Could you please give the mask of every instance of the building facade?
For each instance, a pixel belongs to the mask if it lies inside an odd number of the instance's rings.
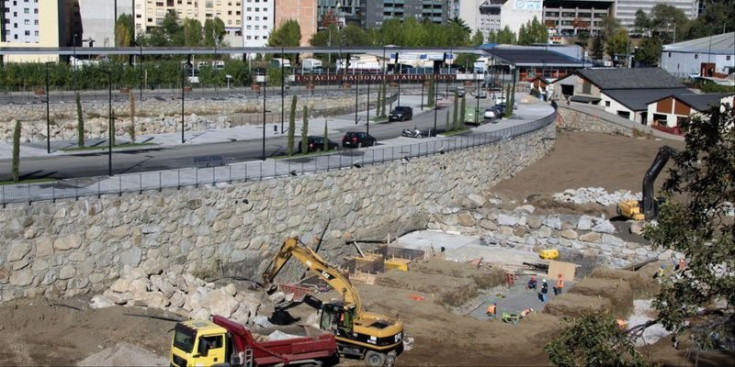
[[[368,0],[365,6],[365,22],[364,26],[368,28],[380,27],[383,21],[394,18],[402,20],[409,18],[414,18],[419,21],[427,19],[435,23],[444,23],[448,18],[449,8],[447,0]]]
[[[71,46],[72,40],[73,14],[78,11],[71,0],[2,0],[2,11],[0,11],[0,47],[62,47]],[[51,54],[47,55],[11,55],[5,56],[3,61],[10,62],[36,62],[59,61],[58,55]],[[77,42],[81,41],[80,37]]]
[[[358,26],[364,26],[364,15],[366,4],[371,0],[318,0],[317,7],[317,16],[320,23],[324,17],[330,10],[335,14],[339,27],[349,24],[354,24]]]
[[[673,75],[679,77],[687,77],[695,75],[702,76],[716,76],[702,73],[703,68],[711,70],[712,74],[716,73],[723,77],[735,72],[735,32],[731,32],[723,34],[675,43],[663,46],[659,64],[661,68]]]
[[[78,23],[74,25],[73,33],[78,35],[77,46],[82,47],[113,47],[115,44],[114,26],[116,22],[115,17],[124,14],[132,14],[132,9],[133,0],[76,0],[78,7],[78,13],[76,19]]]
[[[243,6],[247,7],[248,0],[134,0],[134,6],[136,35],[147,32],[154,27],[160,26],[168,12],[175,12],[180,19],[189,18],[199,20],[203,25],[206,20],[219,18],[224,22],[226,31],[225,42],[232,46],[242,46]],[[272,2],[276,0],[258,0],[258,3]],[[250,0],[254,5],[257,0]]]
[[[312,36],[316,33],[318,28],[317,9],[317,0],[275,0],[275,22],[274,26],[277,28],[287,20],[294,19],[299,23],[302,37],[301,40],[301,46],[310,46],[309,42]]]
[[[581,33],[594,34],[600,33],[602,20],[606,17],[612,14],[614,8],[615,0],[545,0],[543,6],[543,22],[549,29],[551,38],[576,36]]]
[[[267,1],[243,0],[242,34],[244,47],[263,47],[267,46],[270,33],[274,28],[275,20],[275,5],[274,0]]]
[[[664,4],[673,6],[683,11],[689,19],[693,19],[697,17],[699,12],[699,0],[616,0],[614,14],[615,18],[625,27],[630,31],[634,30],[635,13],[639,10],[643,10],[648,16],[653,7],[659,4]]]

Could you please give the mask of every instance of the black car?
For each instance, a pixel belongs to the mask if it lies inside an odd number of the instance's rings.
[[[404,121],[411,120],[413,116],[413,111],[411,107],[403,106],[396,106],[390,114],[389,121]]]
[[[324,151],[324,146],[325,138],[321,136],[309,136],[307,142],[308,146],[307,148],[309,153],[313,152]],[[339,149],[339,144],[331,140],[327,139],[327,150]],[[303,141],[299,141],[298,145],[296,147],[297,151],[301,152],[302,142]]]
[[[342,139],[342,146],[344,147],[361,148],[359,147],[373,146],[377,145],[377,139],[365,132],[347,132]]]

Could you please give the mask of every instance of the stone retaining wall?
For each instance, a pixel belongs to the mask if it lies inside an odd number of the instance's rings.
[[[23,297],[45,296],[52,298],[102,291],[120,276],[124,265],[142,268],[148,275],[163,269],[172,274],[190,272],[196,275],[223,274],[258,279],[273,254],[288,235],[300,235],[308,244],[332,218],[320,252],[329,259],[337,259],[353,249],[343,244],[347,233],[357,240],[382,239],[389,233],[394,235],[426,228],[431,216],[471,199],[481,201],[491,187],[502,179],[510,177],[541,158],[552,148],[555,126],[550,124],[540,130],[497,144],[385,164],[272,180],[128,195],[8,206],[0,211],[4,242],[0,249],[0,302]]]
[[[564,108],[563,104],[559,104],[558,109],[557,122],[557,126],[565,129],[577,131],[593,132],[611,134],[615,134],[629,136],[633,136],[632,130],[609,122],[592,115],[566,108]]]

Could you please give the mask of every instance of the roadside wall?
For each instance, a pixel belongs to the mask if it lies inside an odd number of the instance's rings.
[[[577,131],[593,132],[611,134],[616,134],[628,136],[632,136],[632,130],[606,121],[597,116],[592,115],[582,112],[569,109],[564,107],[563,103],[559,103],[558,107],[557,124],[560,128]]]
[[[497,144],[413,159],[406,163],[396,162],[317,174],[255,182],[129,195],[8,206],[0,211],[4,242],[0,249],[0,302],[23,297],[45,296],[54,298],[101,291],[120,275],[124,265],[143,268],[147,273],[156,273],[163,269],[170,273],[223,274],[257,279],[287,235],[298,235],[307,243],[320,234],[331,217],[331,222],[320,251],[326,258],[338,260],[353,249],[345,244],[345,233],[359,240],[380,239],[412,230],[426,228],[430,217],[473,198],[483,197],[499,180],[512,176],[544,156],[553,146],[555,126],[551,124],[540,130]]]

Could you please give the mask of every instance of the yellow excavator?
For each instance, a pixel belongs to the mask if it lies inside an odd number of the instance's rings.
[[[643,183],[642,200],[640,201],[634,199],[621,201],[617,207],[617,213],[627,218],[639,221],[656,219],[658,214],[658,207],[663,201],[663,199],[658,199],[654,197],[654,182],[670,158],[677,156],[680,153],[675,149],[669,146],[662,146],[647,172],[644,176]]]
[[[332,332],[337,339],[339,354],[362,358],[368,366],[375,367],[393,364],[398,353],[402,352],[403,342],[403,322],[381,315],[364,311],[357,291],[347,277],[331,266],[313,250],[303,243],[296,237],[291,237],[286,240],[275,256],[273,261],[263,274],[263,279],[270,288],[276,276],[291,257],[295,257],[311,271],[337,291],[343,296],[343,300],[334,300],[324,303],[319,306],[321,314],[319,325],[321,329]]]

